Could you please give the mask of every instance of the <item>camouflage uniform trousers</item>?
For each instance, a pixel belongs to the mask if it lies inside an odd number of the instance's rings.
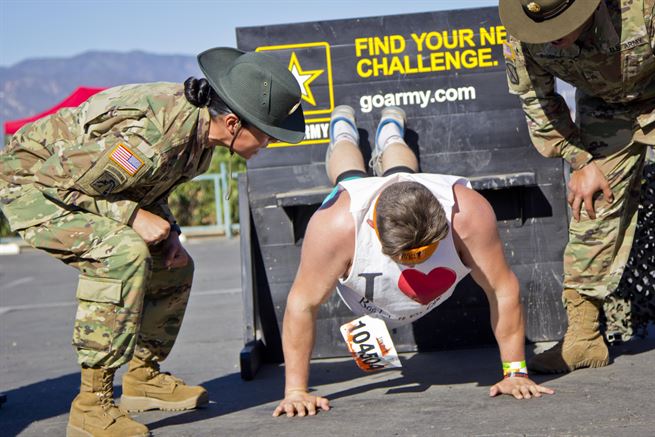
[[[578,117],[582,139],[588,150],[594,157],[594,161],[608,180],[615,201],[610,203],[601,196],[596,198],[596,219],[591,219],[582,206],[579,223],[572,219],[569,228],[569,241],[564,252],[564,288],[574,289],[580,294],[604,301],[606,319],[625,326],[625,319],[629,317],[629,304],[611,294],[617,287],[629,256],[636,228],[642,170],[649,149],[655,142],[655,126],[649,126],[645,129],[638,125],[634,115],[627,109],[606,104],[599,99],[587,97],[579,100],[577,105]]]
[[[20,236],[34,247],[43,250],[80,271],[77,293],[78,305],[73,335],[73,345],[77,348],[78,364],[88,367],[116,368],[128,362],[134,354],[140,358],[161,361],[168,357],[181,326],[191,287],[194,267],[191,258],[185,267],[168,270],[163,266],[163,254],[156,248],[149,248],[138,234],[131,228],[108,218],[85,212],[72,212],[41,224],[19,231]]]

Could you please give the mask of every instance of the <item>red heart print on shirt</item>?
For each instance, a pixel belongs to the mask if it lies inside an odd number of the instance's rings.
[[[455,282],[457,277],[455,272],[451,269],[444,267],[437,267],[426,274],[414,269],[406,269],[401,272],[398,282],[398,288],[406,295],[415,301],[423,305],[426,305],[436,299],[447,291]]]

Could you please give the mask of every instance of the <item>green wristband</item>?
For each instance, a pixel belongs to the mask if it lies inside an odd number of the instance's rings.
[[[502,365],[503,371],[503,375],[506,376],[509,374],[515,374],[519,373],[527,375],[528,371],[526,361],[522,360],[523,361],[511,362],[503,362]]]

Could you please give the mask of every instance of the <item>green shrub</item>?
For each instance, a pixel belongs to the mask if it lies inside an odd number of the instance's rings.
[[[169,205],[179,224],[183,226],[191,226],[212,225],[217,224],[213,181],[191,181],[178,186],[169,197]],[[220,173],[220,164],[225,162],[226,172],[229,167],[229,152],[227,148],[216,147],[209,169],[205,174]],[[231,192],[230,200],[231,218],[232,223],[238,223],[239,219],[238,212],[238,194],[237,181],[236,177],[228,179]],[[245,172],[246,167],[245,160],[237,155],[232,155],[232,173]]]

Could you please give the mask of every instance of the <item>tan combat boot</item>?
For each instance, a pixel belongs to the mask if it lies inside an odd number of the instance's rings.
[[[564,338],[552,348],[533,357],[528,363],[528,367],[532,370],[543,373],[565,373],[581,368],[590,367],[594,368],[609,365],[609,353],[599,329],[599,311],[602,305],[600,301],[582,296],[573,290],[567,289],[562,293],[568,319],[568,327]]]
[[[167,373],[160,372],[158,362],[144,361],[134,356],[129,365],[128,370],[123,377],[123,392],[120,403],[121,408],[127,411],[143,411],[155,409],[166,410],[185,410],[197,408],[208,403],[208,395],[205,389],[199,386],[188,386],[182,380]]]
[[[116,406],[113,401],[113,377],[116,369],[102,369],[82,368],[80,393],[72,402],[67,429],[67,437],[116,437],[139,436],[149,436],[150,434],[146,426],[133,420]]]

